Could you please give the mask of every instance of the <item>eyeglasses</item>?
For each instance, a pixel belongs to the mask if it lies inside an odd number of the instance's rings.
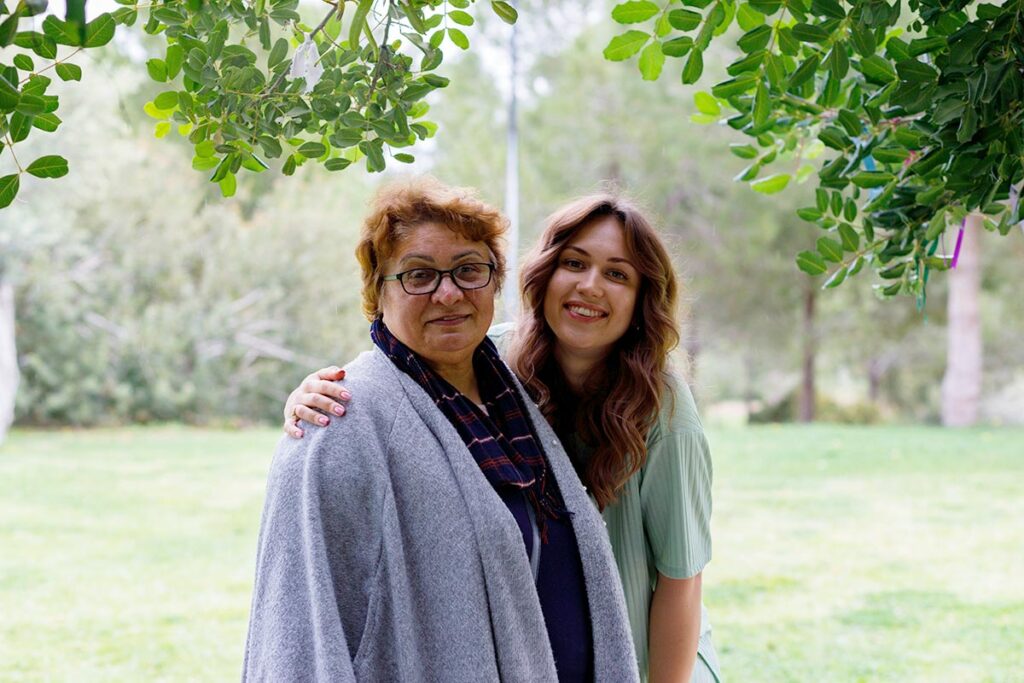
[[[491,263],[466,263],[451,269],[445,270],[430,268],[417,268],[395,274],[383,276],[382,281],[389,281],[396,280],[400,282],[405,292],[411,295],[422,295],[433,294],[439,287],[444,276],[449,275],[455,285],[464,291],[483,288],[490,283],[495,266]]]

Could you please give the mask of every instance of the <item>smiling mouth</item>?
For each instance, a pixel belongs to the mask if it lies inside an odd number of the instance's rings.
[[[570,312],[578,316],[590,319],[606,318],[608,314],[600,310],[576,304],[568,304],[563,307]]]
[[[442,325],[455,325],[463,322],[469,319],[469,314],[462,315],[451,315],[439,317],[429,321],[430,323]]]

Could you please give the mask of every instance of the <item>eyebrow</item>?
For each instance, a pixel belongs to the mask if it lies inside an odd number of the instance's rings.
[[[629,259],[618,257],[612,257],[606,260],[613,263],[624,263],[636,269],[636,267]],[[589,258],[592,257],[590,253],[583,249],[572,245],[567,246],[564,250],[573,250]]]
[[[410,261],[418,260],[431,263],[436,263],[436,259],[432,256],[428,254],[416,253],[405,255],[399,262],[400,264],[404,264]],[[454,261],[458,261],[468,256],[476,256],[480,258],[484,258],[482,253],[478,250],[473,249],[461,252],[455,255],[452,260]]]

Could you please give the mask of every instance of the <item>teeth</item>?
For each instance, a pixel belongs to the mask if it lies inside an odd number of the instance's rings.
[[[572,305],[568,307],[570,311],[582,316],[589,317],[598,317],[602,315],[601,311],[596,311],[592,309],[582,307],[580,306]]]

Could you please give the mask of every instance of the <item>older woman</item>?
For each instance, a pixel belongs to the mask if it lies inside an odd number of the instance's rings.
[[[372,321],[371,336],[376,347],[349,364],[353,396],[346,419],[312,431],[303,441],[283,440],[272,462],[263,517],[243,679],[265,681],[630,681],[638,678],[622,593],[601,518],[590,503],[554,433],[485,337],[504,266],[499,240],[505,224],[499,213],[464,192],[426,179],[381,190],[365,223],[357,254],[362,269],[364,310]]]

